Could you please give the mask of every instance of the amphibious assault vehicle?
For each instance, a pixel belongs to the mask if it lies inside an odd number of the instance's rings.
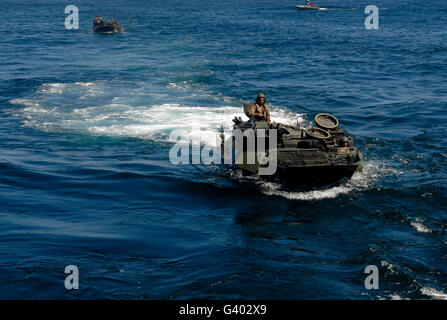
[[[277,181],[288,186],[314,186],[335,185],[350,179],[355,172],[362,169],[363,156],[361,152],[354,144],[353,138],[345,134],[344,130],[340,128],[338,119],[333,115],[326,113],[321,113],[315,116],[316,127],[301,128],[297,125],[287,125],[273,122],[270,126],[266,121],[257,121],[253,120],[243,121],[240,116],[234,118],[233,134],[237,129],[244,133],[249,128],[242,147],[234,151],[236,165],[241,169],[244,175],[259,175],[259,169],[266,165],[256,159],[255,163],[247,161],[249,152],[254,149],[247,149],[247,143],[251,134],[256,136],[259,129],[264,129],[266,134],[266,156],[269,156],[268,137],[272,129],[276,130],[277,139],[276,146],[277,153],[276,164],[276,170],[273,174],[262,177]],[[246,103],[243,110],[247,116],[251,105]]]

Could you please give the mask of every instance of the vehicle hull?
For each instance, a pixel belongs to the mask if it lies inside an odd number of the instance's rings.
[[[93,29],[94,32],[104,34],[113,34],[119,32],[118,28],[116,26],[112,25],[111,25],[105,24],[107,25],[103,25],[95,26]]]
[[[296,6],[298,10],[303,11],[320,10],[321,8],[317,6],[310,6],[302,5],[298,5]]]

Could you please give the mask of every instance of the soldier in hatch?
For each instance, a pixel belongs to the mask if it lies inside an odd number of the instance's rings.
[[[271,125],[270,114],[268,107],[266,103],[266,97],[263,93],[259,93],[256,98],[256,102],[251,106],[249,113],[249,115],[252,119],[257,120],[263,120],[267,121],[269,125]]]
[[[94,23],[94,26],[104,25],[105,24],[105,20],[100,16],[97,16],[95,19],[93,25]]]

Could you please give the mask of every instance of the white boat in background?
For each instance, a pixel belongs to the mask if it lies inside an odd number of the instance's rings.
[[[311,0],[306,0],[306,4],[304,5],[298,5],[296,6],[298,10],[320,10],[321,8],[314,4],[309,1]]]

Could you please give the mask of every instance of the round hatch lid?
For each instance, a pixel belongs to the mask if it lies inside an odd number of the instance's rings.
[[[330,114],[326,113],[320,113],[315,116],[315,121],[318,127],[325,129],[335,129],[339,124],[338,119],[334,116]]]
[[[330,133],[323,129],[314,127],[310,127],[305,130],[306,134],[311,137],[318,139],[326,139],[330,137]]]

